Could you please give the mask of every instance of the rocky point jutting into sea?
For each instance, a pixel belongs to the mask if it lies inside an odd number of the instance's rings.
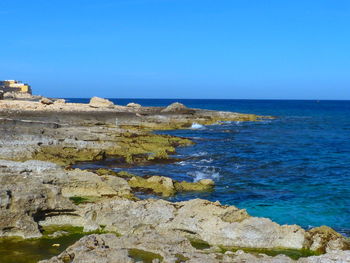
[[[125,172],[116,172],[108,169],[88,170],[77,169],[72,166],[79,162],[96,161],[108,158],[122,164],[131,165],[177,161],[171,157],[178,147],[187,147],[194,143],[190,139],[152,133],[156,130],[187,128],[194,123],[208,125],[225,121],[257,121],[271,117],[188,108],[178,102],[166,107],[143,107],[135,102],[125,106],[118,106],[107,100],[95,97],[88,104],[68,103],[61,99],[51,99],[35,97],[25,98],[12,97],[0,101],[0,233],[1,239],[0,258],[5,262],[35,262],[41,259],[45,262],[229,262],[350,262],[350,244],[347,238],[328,227],[322,226],[306,230],[296,225],[280,225],[266,218],[252,217],[243,209],[199,199],[180,202],[171,202],[160,199],[140,199],[134,195],[136,191],[151,192],[160,196],[170,196],[185,191],[209,191],[215,186],[213,180],[205,179],[195,182],[182,182],[160,175],[141,177]],[[48,243],[54,252],[34,257],[12,253],[13,246],[27,246],[26,240]],[[62,237],[80,236],[67,242],[59,243]]]

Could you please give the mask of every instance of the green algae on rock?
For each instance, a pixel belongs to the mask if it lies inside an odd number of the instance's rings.
[[[133,189],[150,191],[157,194],[164,196],[162,197],[167,197],[172,196],[178,192],[191,191],[208,191],[212,190],[214,186],[214,182],[209,179],[204,179],[197,182],[186,182],[184,181],[180,182],[170,179],[172,178],[161,176],[152,176],[145,178],[138,176],[133,176],[128,182]]]
[[[158,261],[161,262],[163,261],[163,257],[161,255],[151,252],[139,249],[133,248],[131,249],[129,249],[128,252],[129,257],[133,259],[138,262],[140,261],[146,263],[153,263],[155,259],[156,260],[160,260]]]
[[[350,250],[350,239],[344,239],[344,236],[327,226],[321,226],[317,227],[311,229],[307,231],[305,246],[310,247],[310,249],[321,253],[325,253],[336,248],[344,250]]]
[[[227,247],[221,246],[220,249],[222,253],[224,253],[228,251],[235,252],[241,250],[247,253],[258,255],[260,254],[264,254],[270,256],[285,255],[292,259],[297,260],[300,258],[305,257],[321,255],[323,253],[319,253],[308,249],[299,249],[277,248],[270,249],[266,248],[253,248],[231,247]]]
[[[175,148],[181,146],[185,146],[193,144],[191,140],[183,138],[165,135],[150,134],[135,134],[125,133],[118,136],[113,136],[105,140],[97,139],[91,147],[74,147],[71,145],[57,144],[59,145],[45,145],[40,147],[30,158],[35,160],[48,161],[56,163],[60,165],[70,165],[78,162],[91,161],[97,161],[102,160],[108,157],[122,157],[126,163],[134,164],[151,161],[165,160],[169,159],[169,154],[173,154],[176,152]]]
[[[0,258],[1,263],[35,263],[39,261],[59,254],[82,237],[90,233],[83,233],[83,227],[61,226],[51,226],[43,228],[43,237],[39,238],[25,239],[14,237],[8,237],[0,238]],[[53,234],[59,232],[64,234],[55,237]]]

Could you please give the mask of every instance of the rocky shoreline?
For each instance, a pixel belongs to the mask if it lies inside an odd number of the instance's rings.
[[[60,227],[69,226],[80,227],[82,231],[96,233],[84,237],[57,256],[41,262],[254,262],[346,262],[350,262],[350,243],[348,239],[326,226],[311,229],[307,231],[296,225],[279,225],[266,218],[252,217],[244,210],[199,199],[174,203],[159,199],[138,200],[134,191],[150,192],[162,196],[170,196],[182,191],[210,191],[214,186],[210,179],[197,182],[179,182],[158,174],[145,178],[123,172],[117,173],[107,169],[91,171],[71,168],[74,163],[103,160],[108,158],[122,165],[135,165],[149,163],[177,161],[170,156],[175,153],[177,148],[194,144],[189,139],[151,133],[155,130],[188,128],[194,123],[207,125],[225,121],[258,121],[267,117],[248,114],[231,113],[188,108],[178,102],[167,107],[144,107],[134,103],[127,106],[118,106],[107,100],[94,98],[87,104],[67,103],[63,100],[55,100],[40,98],[40,100],[0,100],[0,236],[4,238],[20,237],[26,239],[43,237],[45,228],[57,227],[56,235],[60,235]]]

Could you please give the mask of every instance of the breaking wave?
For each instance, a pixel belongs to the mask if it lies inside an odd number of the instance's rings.
[[[191,129],[201,129],[205,128],[204,125],[198,124],[199,123],[194,123],[191,125]]]

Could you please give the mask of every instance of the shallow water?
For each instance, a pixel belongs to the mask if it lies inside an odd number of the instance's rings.
[[[85,235],[83,234],[74,233],[56,238],[47,238],[27,240],[23,240],[11,238],[0,238],[0,263],[35,263],[39,261],[44,259],[48,259],[59,254],[65,250],[69,246],[73,244],[82,237]],[[60,246],[51,246],[54,244],[60,244]]]
[[[345,234],[350,235],[350,101],[290,101],[268,100],[178,100],[191,107],[278,116],[276,120],[257,122],[228,123],[203,127],[195,124],[192,129],[161,132],[192,138],[197,144],[191,147],[179,148],[177,157],[185,160],[172,164],[133,167],[126,170],[139,175],[153,174],[169,176],[178,180],[194,181],[204,178],[213,178],[216,182],[215,191],[208,193],[188,193],[175,196],[171,200],[178,201],[198,197],[246,208],[251,215],[256,216],[268,217],[281,224],[298,224],[306,228],[323,225],[328,225]],[[115,103],[124,105],[132,101],[147,106],[164,106],[177,100],[158,100],[116,99]]]

